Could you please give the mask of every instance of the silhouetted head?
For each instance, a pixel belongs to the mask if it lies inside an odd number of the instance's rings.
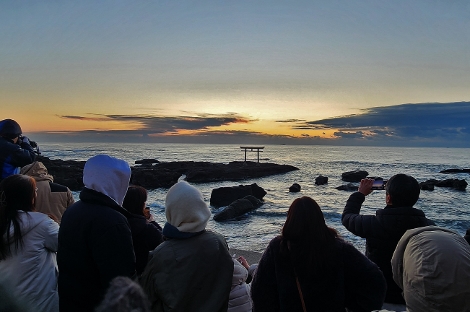
[[[22,130],[20,126],[15,120],[9,119],[5,119],[0,121],[0,136],[1,136],[8,139],[14,139],[20,135],[22,134]]]
[[[332,237],[332,230],[326,225],[324,217],[320,207],[315,200],[309,197],[305,196],[300,198],[295,199],[288,211],[287,218],[282,230],[282,236],[289,241],[300,240],[313,240],[325,242]]]
[[[387,183],[385,189],[386,191],[386,195],[390,197],[386,202],[395,206],[401,206],[403,207],[412,206],[418,201],[420,192],[420,188],[419,184],[416,179],[408,175],[404,174],[397,174],[390,178]]]
[[[140,186],[131,185],[128,189],[122,205],[125,209],[134,214],[140,215],[144,215],[142,210],[145,208],[145,204],[147,200],[147,190]]]
[[[7,213],[11,213],[15,211],[21,210],[26,211],[34,211],[34,204],[36,196],[36,184],[35,180],[31,177],[17,174],[9,176],[2,180],[0,184],[0,205]]]

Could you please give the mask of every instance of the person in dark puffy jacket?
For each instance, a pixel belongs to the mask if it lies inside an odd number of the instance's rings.
[[[30,141],[27,137],[21,136],[22,130],[19,124],[15,121],[11,119],[0,120],[0,181],[5,178],[11,175],[20,173],[20,168],[35,161],[36,154],[32,146]]]
[[[127,219],[130,213],[121,206],[129,185],[131,170],[127,162],[107,155],[96,155],[86,162],[83,171],[83,181],[85,186],[80,195],[80,200],[71,205],[63,214],[58,238],[59,242],[57,258],[60,273],[58,278],[59,306],[60,311],[93,311],[103,298],[111,280],[118,276],[135,277],[135,258],[131,230]]]
[[[420,192],[420,187],[416,179],[408,175],[402,174],[397,174],[389,179],[385,188],[385,194],[386,208],[377,210],[375,215],[359,215],[361,206],[364,201],[366,196],[372,192],[373,179],[365,179],[361,180],[358,192],[353,193],[349,198],[344,209],[342,216],[342,224],[352,233],[361,237],[366,238],[366,256],[379,266],[383,273],[387,282],[387,294],[385,299],[385,303],[404,305],[405,303],[401,290],[393,280],[391,266],[390,262],[397,243],[405,232],[409,229],[430,225],[434,225],[433,221],[427,219],[423,211],[412,207],[418,200]]]

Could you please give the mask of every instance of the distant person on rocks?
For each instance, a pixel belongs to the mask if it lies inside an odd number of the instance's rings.
[[[375,215],[359,215],[361,206],[364,201],[366,196],[372,192],[373,179],[365,179],[361,180],[358,192],[353,193],[349,198],[344,209],[342,216],[342,224],[352,233],[366,239],[366,256],[380,267],[384,275],[387,282],[387,294],[385,300],[386,304],[400,305],[404,305],[405,301],[398,286],[393,280],[390,262],[397,243],[405,232],[409,229],[435,224],[426,218],[424,212],[412,207],[418,200],[420,192],[420,187],[417,181],[413,177],[403,174],[397,174],[389,179],[385,188],[385,196],[386,208],[377,210]],[[384,308],[394,307],[384,305]]]
[[[392,258],[392,265],[393,277],[395,281],[403,291],[407,310],[411,312],[437,312],[470,311],[470,246],[459,234],[447,229],[434,226],[427,226],[406,231],[397,246]]]
[[[73,195],[69,188],[63,185],[59,184],[53,182],[53,177],[49,174],[47,169],[42,162],[36,161],[31,164],[22,167],[20,172],[21,174],[30,176],[35,179],[37,188],[38,188],[36,204],[36,211],[41,212],[53,217],[60,224],[62,216],[68,206],[74,203]]]
[[[227,243],[222,235],[205,229],[211,213],[200,191],[185,181],[180,181],[171,187],[167,193],[165,203],[166,223],[163,229],[163,234],[166,240],[155,249],[140,279],[140,283],[150,300],[152,311],[209,311],[213,312],[222,311],[227,311],[229,295],[231,288],[234,264],[228,250]]]
[[[142,273],[147,263],[150,251],[154,250],[159,244],[163,242],[162,229],[153,218],[146,204],[147,198],[147,190],[140,186],[129,186],[122,206],[132,214],[128,218],[131,229],[133,241],[134,250],[136,258],[136,271],[139,276]],[[148,214],[148,220],[145,215]]]
[[[7,177],[0,184],[0,276],[3,286],[7,289],[14,300],[12,304],[16,302],[26,307],[35,308],[30,311],[38,311],[51,312],[59,310],[59,302],[57,286],[57,271],[56,252],[58,248],[58,237],[59,225],[46,215],[35,211],[36,189],[35,179],[27,176],[15,174]],[[2,304],[6,302],[8,298],[1,298]],[[11,311],[9,308],[1,311]]]
[[[370,311],[381,308],[386,290],[386,282],[378,266],[369,260],[353,246],[339,237],[336,230],[327,226],[322,212],[319,206],[312,198],[305,196],[295,200],[290,206],[285,223],[282,229],[282,234],[271,241],[262,256],[252,282],[251,291],[254,311],[259,312],[270,311],[346,311]]]
[[[5,119],[0,122],[0,181],[8,176],[15,174],[19,174],[21,167],[31,163],[35,160],[36,154],[32,145],[38,146],[35,142],[30,141],[27,137],[22,136],[22,131],[20,125],[15,121],[11,119]]]
[[[118,276],[134,277],[135,273],[135,258],[130,227],[127,219],[131,214],[121,206],[127,190],[131,174],[131,170],[127,162],[107,155],[98,155],[89,159],[85,164],[83,171],[83,182],[85,187],[80,194],[80,200],[69,207],[63,215],[59,233],[58,263],[59,269],[59,302],[61,311],[92,311],[102,300],[111,280]]]

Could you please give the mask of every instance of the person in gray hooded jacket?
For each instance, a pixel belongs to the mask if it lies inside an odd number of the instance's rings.
[[[470,311],[470,246],[459,234],[450,230],[434,226],[427,226],[406,231],[398,243],[392,258],[393,279],[403,291],[407,311],[414,312],[433,312]]]
[[[205,229],[211,213],[200,191],[185,181],[181,181],[172,186],[167,193],[165,204],[165,212],[167,221],[163,229],[163,235],[167,239],[152,252],[152,256],[140,278],[140,282],[150,301],[152,311],[178,311],[207,312],[227,311],[234,264],[228,250],[227,244],[223,236],[215,232]]]
[[[130,167],[125,161],[105,155],[98,155],[89,159],[85,164],[83,172],[83,180],[85,187],[80,194],[80,200],[67,208],[63,216],[59,232],[58,264],[60,273],[58,281],[59,291],[59,303],[61,311],[92,311],[102,300],[111,280],[118,276],[134,277],[135,271],[135,258],[130,227],[127,218],[129,214],[122,206],[131,175]]]

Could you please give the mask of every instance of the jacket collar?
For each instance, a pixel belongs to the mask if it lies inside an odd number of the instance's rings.
[[[124,208],[120,206],[112,199],[106,195],[97,191],[90,189],[85,187],[81,192],[79,196],[80,200],[84,202],[87,202],[101,205],[110,207],[111,208],[122,214],[127,218],[131,217],[131,213],[129,212]]]
[[[177,238],[178,239],[184,239],[196,236],[206,231],[204,230],[197,232],[183,232],[179,231],[176,227],[167,222],[166,222],[164,227],[162,233],[167,239]]]

